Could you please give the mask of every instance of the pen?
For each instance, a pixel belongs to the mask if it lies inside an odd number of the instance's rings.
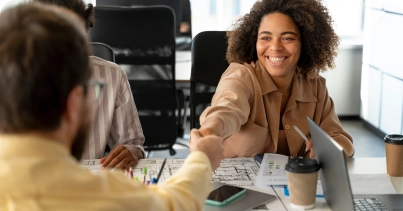
[[[159,172],[157,178],[155,182],[157,184],[161,175],[163,171],[164,166],[165,166],[166,161],[166,157],[163,162]]]
[[[142,179],[142,183],[145,184],[146,180],[147,171],[147,167],[143,167],[142,170],[142,176],[143,174]]]
[[[294,125],[294,128],[301,137],[305,140],[306,144],[309,142],[308,138],[306,137],[298,127]],[[305,148],[305,154],[308,152],[307,148],[306,150]]]
[[[309,141],[305,135],[300,131],[298,127],[294,125],[294,128],[298,133],[306,142],[307,144]]]

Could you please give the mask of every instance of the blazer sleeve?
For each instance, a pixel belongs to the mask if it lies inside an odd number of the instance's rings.
[[[354,155],[355,149],[354,151],[353,141],[352,137],[345,131],[343,129],[340,122],[338,117],[335,111],[335,106],[331,98],[328,93],[326,86],[325,79],[320,77],[319,81],[318,106],[316,112],[321,111],[321,114],[316,114],[315,116],[320,117],[319,121],[319,125],[323,130],[327,132],[330,137],[331,137],[339,144],[343,147],[345,156],[347,157],[351,157]]]
[[[252,81],[250,73],[244,65],[232,63],[223,74],[220,80],[215,93],[212,99],[211,106],[205,109],[205,110],[200,117],[201,126],[208,119],[212,117],[218,117],[224,122],[223,137],[226,138],[239,131],[241,126],[247,121],[250,111],[251,96],[253,95],[252,90]]]

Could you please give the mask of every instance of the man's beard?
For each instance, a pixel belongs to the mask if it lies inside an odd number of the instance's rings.
[[[81,160],[87,141],[88,138],[89,128],[88,124],[82,124],[78,130],[71,149],[71,153],[77,160]]]

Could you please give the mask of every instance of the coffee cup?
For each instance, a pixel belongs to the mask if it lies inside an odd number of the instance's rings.
[[[403,135],[397,134],[392,134],[384,136],[384,139],[386,152],[386,156],[387,172],[390,176],[399,177],[403,177]]]
[[[310,158],[296,157],[289,157],[285,168],[287,176],[288,182],[288,189],[289,189],[291,205],[296,208],[311,209],[314,207],[316,199],[316,193],[318,177],[318,172],[320,168],[318,162],[314,159]]]

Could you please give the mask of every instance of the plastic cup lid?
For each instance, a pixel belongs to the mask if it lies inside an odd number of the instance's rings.
[[[315,159],[309,158],[298,157],[292,158],[294,157],[290,157],[288,158],[288,162],[286,165],[285,170],[290,172],[297,173],[310,173],[318,171],[320,168],[319,164],[318,163]]]
[[[391,135],[386,135],[384,138],[385,143],[393,144],[402,145],[403,145],[403,135],[399,134],[389,134]]]

